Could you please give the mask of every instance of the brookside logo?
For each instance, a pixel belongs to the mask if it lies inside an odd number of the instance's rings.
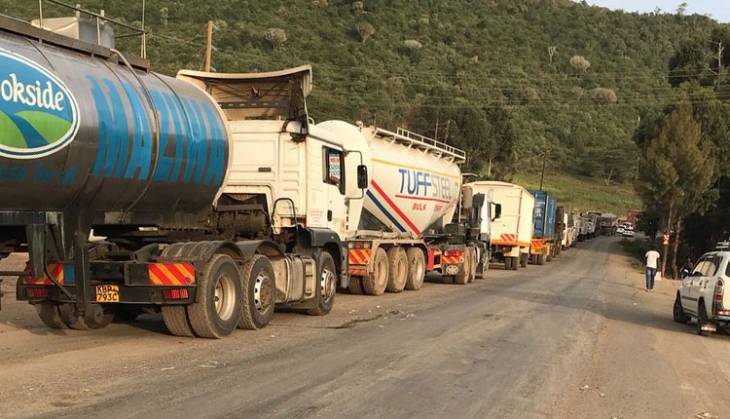
[[[32,159],[49,155],[63,148],[73,140],[79,128],[79,112],[76,100],[62,81],[38,64],[19,55],[0,48],[0,156],[16,159]]]

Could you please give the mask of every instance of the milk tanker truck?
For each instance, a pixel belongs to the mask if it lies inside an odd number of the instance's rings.
[[[481,193],[462,197],[459,165],[465,158],[463,151],[410,133],[386,131],[333,121],[315,125],[307,113],[306,98],[312,87],[310,66],[277,72],[252,74],[224,74],[181,71],[176,79],[149,71],[146,62],[103,47],[61,36],[0,16],[0,258],[18,250],[30,256],[25,271],[0,273],[18,276],[16,298],[33,303],[42,321],[51,328],[96,329],[108,325],[114,316],[133,318],[145,310],[158,310],[173,335],[221,338],[237,328],[254,329],[265,327],[281,304],[314,315],[326,315],[332,308],[337,287],[370,294],[420,288],[425,272],[434,272],[463,284],[484,268],[480,242],[490,206]]]

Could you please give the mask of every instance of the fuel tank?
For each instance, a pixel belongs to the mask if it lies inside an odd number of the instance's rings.
[[[96,224],[164,224],[186,226],[195,218],[184,215],[205,213],[211,207],[226,174],[228,158],[228,135],[221,110],[207,93],[187,82],[131,66],[117,52],[106,50],[108,56],[90,53],[82,48],[70,48],[49,42],[40,42],[0,26],[0,211],[62,211],[68,208],[83,208],[93,213]]]

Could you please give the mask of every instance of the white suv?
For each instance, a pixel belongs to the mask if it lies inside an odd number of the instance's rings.
[[[691,275],[683,279],[682,284],[677,293],[673,312],[675,321],[681,323],[688,323],[693,318],[697,318],[697,334],[702,335],[716,331],[717,326],[730,326],[730,295],[725,296],[724,289],[725,284],[730,282],[730,250],[719,250],[704,254],[696,264]]]

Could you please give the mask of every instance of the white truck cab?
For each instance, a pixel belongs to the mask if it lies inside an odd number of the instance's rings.
[[[706,253],[700,258],[691,274],[683,279],[681,287],[677,291],[673,312],[675,321],[681,323],[688,323],[692,318],[697,319],[697,334],[702,335],[716,331],[718,326],[725,327],[730,326],[730,296],[725,294],[724,287],[730,280],[730,249],[727,243],[723,243],[718,246],[718,250]]]

